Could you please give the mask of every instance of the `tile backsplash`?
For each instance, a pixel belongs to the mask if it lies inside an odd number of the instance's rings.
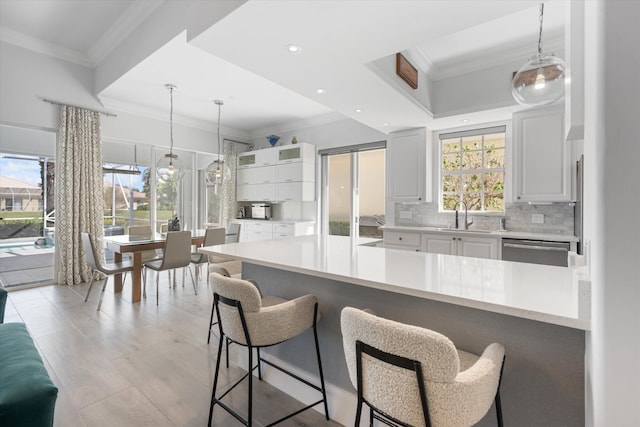
[[[469,229],[498,230],[501,217],[506,217],[506,229],[514,231],[559,234],[574,234],[574,203],[555,203],[548,205],[539,205],[523,203],[507,203],[504,215],[493,214],[487,215],[472,213],[467,216],[474,221]],[[395,226],[416,226],[453,227],[454,221],[454,213],[442,213],[438,211],[438,203],[395,203]],[[543,214],[543,223],[532,223],[532,214]],[[464,218],[464,211],[461,211],[461,218]]]

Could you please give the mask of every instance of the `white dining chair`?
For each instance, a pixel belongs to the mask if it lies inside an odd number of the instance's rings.
[[[92,274],[88,289],[85,297],[84,302],[88,300],[94,280],[99,273],[107,274],[107,278],[104,281],[98,305],[96,310],[100,311],[103,298],[109,276],[133,271],[134,266],[132,260],[125,260],[115,263],[102,263],[101,259],[90,234],[82,231],[81,236],[82,244],[87,264],[92,270]]]
[[[191,275],[194,291],[197,295],[196,283],[194,279],[193,274],[189,268],[191,260],[191,231],[177,231],[173,232],[167,232],[166,241],[163,253],[163,257],[159,260],[151,261],[144,263],[144,266],[155,271],[156,271],[156,304],[158,304],[159,298],[159,272],[181,268],[187,268]],[[144,283],[144,289],[143,296],[146,297],[146,277]],[[171,286],[171,282],[168,284]]]

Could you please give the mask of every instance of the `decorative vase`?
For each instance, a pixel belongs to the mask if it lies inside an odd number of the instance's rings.
[[[270,145],[273,147],[276,145],[280,138],[279,136],[275,135],[271,135],[267,137],[267,139]]]

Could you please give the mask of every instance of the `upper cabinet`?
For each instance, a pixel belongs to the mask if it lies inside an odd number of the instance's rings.
[[[238,158],[237,187],[236,197],[238,201],[268,201],[272,202],[287,201],[315,201],[315,147],[310,144],[300,144],[271,148],[240,154]]]
[[[386,151],[387,199],[393,202],[431,202],[431,192],[426,190],[432,188],[427,183],[427,176],[431,176],[426,169],[431,166],[427,160],[427,140],[425,127],[406,131],[390,133],[388,141]]]
[[[570,143],[565,141],[564,132],[564,106],[534,109],[513,113],[514,170],[514,202],[554,202],[571,200],[571,164],[572,156]]]

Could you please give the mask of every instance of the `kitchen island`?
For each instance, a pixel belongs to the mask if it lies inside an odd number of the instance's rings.
[[[583,302],[589,298],[581,291],[575,270],[568,268],[396,250],[363,245],[348,237],[312,235],[261,242],[240,243],[200,248],[201,252],[243,260],[243,277],[256,279],[265,293],[290,298],[310,293],[318,297],[322,318],[319,325],[320,343],[328,388],[331,417],[344,424],[352,424],[355,407],[354,391],[349,381],[343,353],[340,329],[340,311],[346,306],[374,309],[379,316],[436,330],[449,337],[459,348],[479,354],[490,342],[500,342],[507,349],[502,387],[503,411],[506,425],[529,426],[584,426],[584,365],[585,331],[590,327]],[[283,361],[308,377],[315,376],[311,346],[305,341],[311,337],[304,335],[281,346],[265,351],[269,356]],[[495,426],[495,415],[492,410],[479,425]],[[274,375],[272,380],[268,380],[292,393],[292,389]],[[304,395],[295,390],[294,394],[304,401]]]

